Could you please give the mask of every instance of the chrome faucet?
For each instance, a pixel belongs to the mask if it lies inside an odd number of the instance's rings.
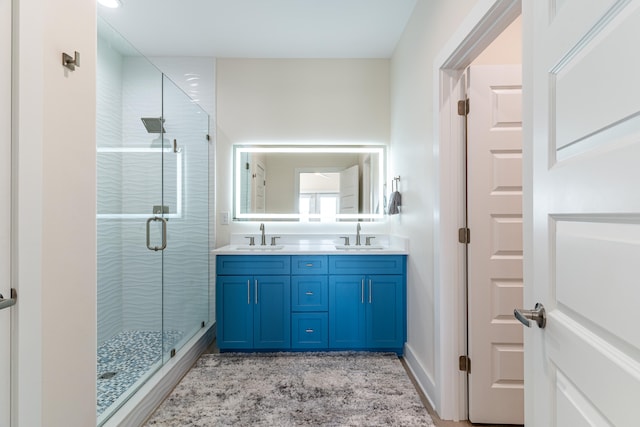
[[[356,241],[355,245],[358,246],[362,245],[361,244],[361,242],[360,235],[361,227],[360,223],[357,223],[357,228]]]
[[[265,246],[266,245],[265,228],[263,223],[260,224],[261,238],[261,246]]]

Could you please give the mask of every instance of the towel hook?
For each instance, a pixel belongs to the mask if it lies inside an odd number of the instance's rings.
[[[63,52],[62,55],[62,65],[69,69],[69,70],[74,71],[76,67],[80,67],[80,55],[78,51],[74,51],[74,57],[72,57],[68,54]]]
[[[399,185],[400,177],[399,175],[392,178],[391,188],[392,192],[400,190],[399,189]],[[395,187],[394,185],[395,183]]]

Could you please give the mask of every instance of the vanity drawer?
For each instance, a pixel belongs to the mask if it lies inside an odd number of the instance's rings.
[[[291,291],[291,298],[292,296],[291,307],[292,311],[328,311],[328,280],[327,276],[292,276],[291,281],[292,288]]]
[[[280,275],[282,274],[289,275],[291,270],[290,265],[290,256],[265,255],[218,255],[216,258],[216,275],[243,275],[247,274],[254,275]]]
[[[364,275],[377,274],[404,274],[405,271],[406,255],[344,255],[342,256],[329,256],[329,274],[339,274],[343,275],[354,274]]]
[[[291,274],[299,275],[302,274],[328,274],[328,256],[301,256],[295,255],[291,257]]]
[[[324,349],[328,348],[328,314],[326,313],[293,313],[292,316],[291,344],[293,349]]]

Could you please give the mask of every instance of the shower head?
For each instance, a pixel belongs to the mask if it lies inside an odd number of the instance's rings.
[[[141,118],[141,119],[148,133],[165,133],[166,131],[163,126],[164,119],[157,117],[145,118]]]

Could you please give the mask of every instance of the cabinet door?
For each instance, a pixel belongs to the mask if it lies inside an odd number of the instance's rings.
[[[216,286],[217,340],[219,348],[247,349],[253,346],[253,303],[252,276],[218,276]]]
[[[367,277],[366,290],[366,301],[366,339],[368,348],[380,348],[393,349],[402,348],[404,341],[404,296],[403,275],[377,275]]]
[[[336,349],[352,349],[365,347],[365,280],[364,276],[344,275],[329,276],[329,347]]]
[[[253,285],[255,290],[254,299],[253,338],[254,336],[253,347],[257,349],[289,349],[291,342],[291,322],[290,309],[291,305],[290,276],[255,276]]]

